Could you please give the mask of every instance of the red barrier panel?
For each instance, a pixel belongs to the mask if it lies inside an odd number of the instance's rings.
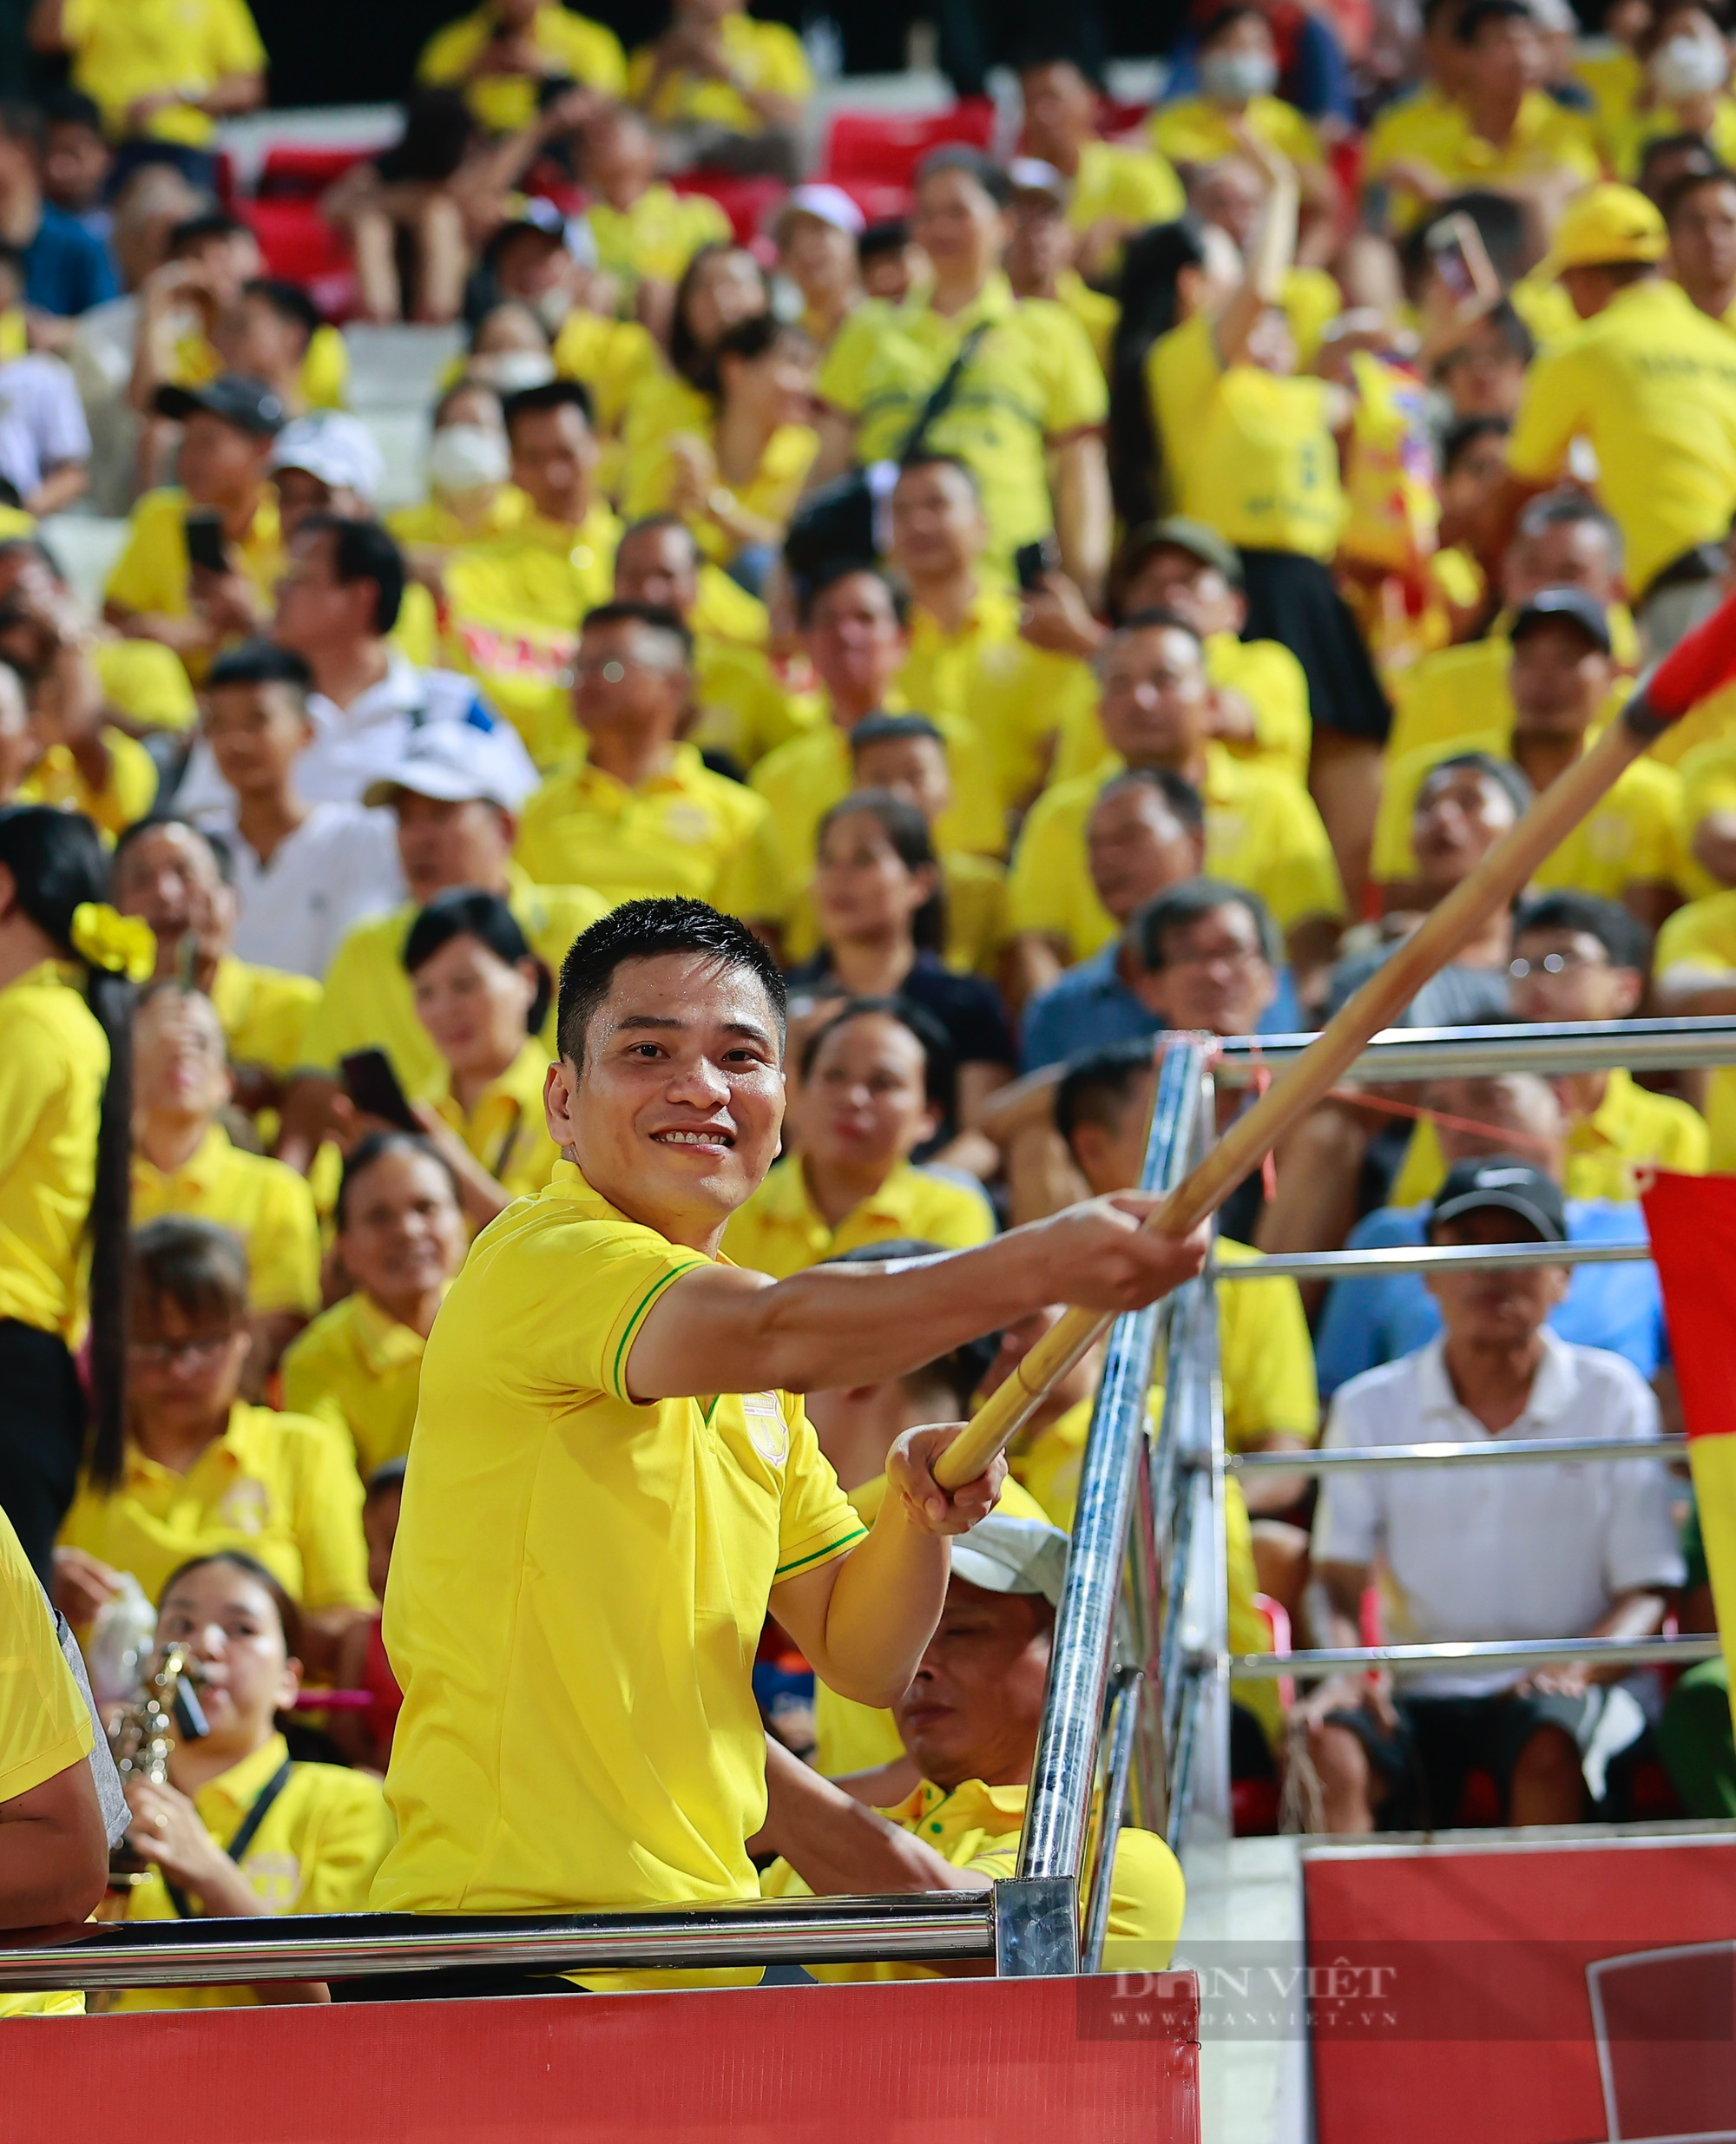
[[[487,2137],[528,2144],[1199,2144],[1197,2041],[1121,2027],[1094,1982],[967,1982],[173,2013],[3,2025],[0,2133],[9,2144],[59,2144],[141,2121],[185,2144],[465,2144]]]
[[[1359,1992],[1379,1986],[1379,2014],[1314,2022],[1312,2046],[1318,2144],[1588,2144],[1591,2139],[1730,2134],[1736,2126],[1736,1840],[1649,1838],[1467,1848],[1447,1846],[1308,1855],[1304,1861],[1308,1953],[1316,1989],[1330,1993],[1339,1961],[1356,1970]],[[1586,1970],[1595,1960],[1630,1959],[1605,1989],[1605,2035],[1601,2050]]]

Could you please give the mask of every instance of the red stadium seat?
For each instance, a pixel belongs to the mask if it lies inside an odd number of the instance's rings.
[[[312,201],[291,199],[243,201],[238,211],[257,237],[268,274],[304,286],[328,318],[345,316],[355,302],[355,286],[349,246],[344,236],[320,216]]]
[[[911,189],[907,184],[848,178],[830,181],[852,199],[870,224],[906,215],[911,206]]]
[[[280,144],[267,150],[254,193],[260,201],[315,201],[370,152],[358,148]]]
[[[907,187],[922,157],[940,146],[957,143],[987,148],[993,136],[996,109],[989,99],[963,100],[944,113],[913,118],[878,113],[838,113],[832,122],[821,176],[837,183],[861,179]]]
[[[676,192],[705,196],[717,202],[729,218],[736,240],[745,246],[760,234],[767,214],[788,190],[781,181],[770,176],[749,176],[700,168],[675,176],[671,182]]]

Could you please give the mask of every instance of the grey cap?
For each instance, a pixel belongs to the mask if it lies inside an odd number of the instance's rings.
[[[1069,1538],[1061,1529],[1042,1520],[993,1512],[951,1545],[951,1574],[983,1590],[995,1593],[1040,1595],[1054,1604],[1059,1604],[1069,1550]]]

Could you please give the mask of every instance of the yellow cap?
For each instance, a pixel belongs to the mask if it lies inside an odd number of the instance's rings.
[[[1614,182],[1591,186],[1569,201],[1560,219],[1541,273],[1554,277],[1573,267],[1658,262],[1667,251],[1667,234],[1661,214],[1650,201],[1636,189]]]

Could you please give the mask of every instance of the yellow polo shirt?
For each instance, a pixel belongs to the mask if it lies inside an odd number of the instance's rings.
[[[343,409],[347,402],[349,372],[348,349],[339,329],[324,323],[313,331],[299,367],[295,387],[290,397],[293,414],[309,410]],[[227,370],[220,352],[202,332],[181,339],[174,347],[168,378],[175,385],[204,385]]]
[[[824,361],[817,385],[820,398],[857,423],[854,454],[860,464],[900,456],[922,411],[972,329],[986,324],[987,331],[969,358],[950,403],[928,429],[925,444],[934,451],[960,455],[977,477],[995,559],[1004,568],[1018,546],[1049,535],[1054,523],[1045,455],[1053,444],[1102,425],[1107,415],[1107,388],[1101,364],[1082,326],[1063,306],[1050,300],[1016,299],[1005,276],[996,273],[970,306],[950,318],[934,312],[925,294],[898,306],[867,301],[845,320]]]
[[[1113,341],[1121,312],[1119,299],[1088,285],[1076,271],[1069,269],[1056,275],[1054,288],[1055,300],[1076,319],[1086,335],[1101,366],[1107,375],[1110,362]]]
[[[135,128],[128,122],[128,110],[137,100],[167,92],[202,96],[227,75],[259,73],[266,67],[266,53],[245,0],[65,0],[61,34],[72,56],[71,82],[97,102],[111,140],[140,132],[148,138],[201,147],[213,141],[217,122],[189,103],[171,103]]]
[[[865,1530],[837,1486],[797,1397],[771,1392],[635,1404],[624,1382],[632,1347],[648,1312],[670,1284],[707,1261],[617,1212],[563,1161],[546,1190],[511,1207],[480,1235],[434,1326],[385,1612],[385,1642],[404,1694],[386,1785],[399,1836],[372,1889],[375,1910],[490,1912],[720,1903],[757,1894],[744,1844],[765,1814],[763,1735],[750,1674],[773,1586],[851,1548]],[[640,1984],[644,1975],[591,1975],[590,1984]],[[758,1982],[752,1969],[702,1977]]]
[[[132,510],[126,543],[110,572],[104,591],[105,598],[129,612],[183,618],[192,615],[191,569],[187,548],[186,521],[193,505],[183,490],[171,485],[147,492]],[[266,488],[245,536],[234,548],[236,564],[269,608],[285,562],[275,493]],[[196,685],[209,665],[209,656],[199,655],[186,666]]]
[[[667,767],[631,790],[578,753],[545,782],[524,806],[516,851],[517,861],[532,878],[545,884],[565,882],[579,866],[612,905],[633,898],[681,895],[706,900],[746,919],[775,916],[779,907],[779,878],[775,845],[787,839],[787,828],[774,829],[764,800],[742,785],[710,772],[691,743],[674,746]]]
[[[1691,902],[1667,919],[1658,932],[1654,952],[1654,975],[1661,981],[1679,970],[1693,970],[1726,983],[1736,970],[1736,891],[1725,891]],[[1707,1085],[1706,1113],[1709,1135],[1709,1168],[1722,1173],[1736,1172],[1736,1068],[1721,1067],[1712,1069]]]
[[[497,25],[493,8],[485,5],[439,30],[424,48],[417,66],[417,81],[431,85],[463,84],[466,101],[479,124],[493,134],[507,134],[530,124],[536,115],[539,79],[530,75],[482,73],[472,76],[470,70],[494,38]],[[550,71],[615,98],[621,94],[626,80],[626,58],[616,35],[608,28],[552,1],[537,8],[528,31],[536,53],[550,63]]]
[[[148,815],[155,801],[159,782],[157,766],[141,745],[121,730],[105,726],[100,735],[110,758],[107,778],[99,788],[88,781],[67,745],[50,745],[20,783],[13,800],[21,804],[42,804],[84,813],[111,839],[136,820]]]
[[[528,496],[509,483],[500,486],[490,501],[482,535],[461,522],[452,510],[434,495],[419,503],[398,509],[384,516],[386,527],[402,547],[450,550],[503,533],[522,524],[532,511]]]
[[[1207,871],[1258,893],[1283,931],[1316,916],[1341,917],[1347,911],[1341,880],[1319,816],[1305,792],[1289,778],[1232,758],[1217,745],[1209,745],[1201,788],[1206,807]],[[1083,959],[1115,937],[1120,928],[1100,902],[1089,875],[1086,827],[1095,798],[1124,764],[1114,757],[1090,774],[1050,787],[1038,800],[1027,818],[1012,860],[1009,885],[1009,922],[1013,931],[1055,936],[1067,942],[1071,960]]]
[[[306,1178],[279,1161],[235,1148],[220,1125],[213,1123],[190,1160],[172,1173],[163,1174],[135,1146],[132,1164],[132,1209],[135,1226],[168,1214],[189,1216],[225,1227],[240,1237],[248,1258],[250,1307],[257,1313],[297,1312],[311,1317],[319,1307],[320,1233],[312,1194]]]
[[[1463,741],[1496,732],[1509,736],[1515,719],[1509,680],[1512,646],[1505,630],[1509,614],[1503,613],[1484,638],[1441,648],[1393,673],[1387,680],[1394,707],[1394,723],[1386,753],[1388,766],[1424,745],[1468,748]],[[1636,672],[1642,661],[1638,634],[1627,605],[1612,604],[1606,612],[1615,661],[1625,673]],[[1681,757],[1677,734],[1699,720],[1701,710],[1668,727],[1650,756],[1668,764]]]
[[[403,950],[419,910],[412,903],[365,919],[345,934],[333,957],[317,1010],[307,1023],[296,1063],[335,1076],[341,1057],[374,1046],[384,1050],[406,1094],[424,1094],[441,1079],[444,1063],[415,1010],[413,990],[402,962]],[[555,974],[575,938],[615,904],[588,886],[536,884],[515,865],[509,869],[507,904],[536,956]],[[542,1041],[551,1048],[555,1036],[552,1008]]]
[[[931,1241],[956,1251],[986,1242],[996,1233],[996,1219],[985,1196],[976,1188],[906,1161],[898,1164],[877,1190],[832,1227],[812,1204],[800,1155],[793,1153],[775,1165],[752,1198],[733,1216],[725,1231],[722,1249],[733,1264],[781,1279],[865,1245],[902,1239]]]
[[[48,962],[28,970],[0,991],[0,1315],[71,1339],[82,1315],[80,1270],[95,1179],[100,1108],[109,1066],[108,1042],[80,992],[67,979],[73,971]]]
[[[1160,105],[1147,122],[1147,138],[1153,148],[1176,165],[1206,165],[1243,152],[1238,129],[1242,127],[1297,167],[1313,169],[1325,161],[1319,135],[1305,116],[1287,102],[1268,95],[1256,95],[1235,116],[1204,96],[1180,97]]]
[[[1641,1174],[1657,1167],[1689,1174],[1705,1174],[1711,1166],[1708,1123],[1687,1102],[1640,1088],[1624,1069],[1610,1069],[1604,1098],[1591,1116],[1572,1119],[1568,1131],[1563,1187],[1567,1198],[1631,1203],[1639,1197]],[[1435,1127],[1424,1119],[1414,1128],[1389,1201],[1395,1206],[1419,1206],[1435,1197],[1446,1174]]]
[[[1736,686],[1726,686],[1668,726],[1650,750],[1653,757],[1666,764],[1680,766],[1691,787],[1697,786],[1689,769],[1684,764],[1692,753],[1697,759],[1694,773],[1720,765],[1719,749],[1736,741]]]
[[[161,1464],[128,1444],[120,1488],[106,1496],[83,1478],[58,1537],[122,1571],[130,1570],[153,1601],[181,1562],[222,1549],[243,1549],[268,1568],[294,1599],[308,1610],[372,1608],[360,1519],[363,1484],[328,1423],[236,1402],[225,1430],[205,1447],[183,1475]]]
[[[463,1141],[467,1150],[515,1199],[543,1187],[561,1154],[548,1134],[542,1102],[545,1078],[551,1060],[548,1049],[539,1038],[528,1039],[511,1066],[489,1085],[470,1110],[465,1110],[452,1094],[447,1070],[424,1096]]]
[[[1609,790],[1535,872],[1532,884],[1541,891],[1572,890],[1619,900],[1628,885],[1646,881],[1681,882],[1687,864],[1683,791],[1677,771],[1642,758],[1624,771]],[[1378,883],[1403,882],[1416,870],[1410,829],[1417,797],[1431,768],[1463,752],[1483,751],[1503,760],[1509,755],[1511,733],[1487,730],[1443,746],[1426,746],[1389,762],[1376,822],[1371,873]]]
[[[1246,362],[1226,367],[1218,353],[1212,319],[1201,312],[1154,342],[1145,363],[1147,389],[1176,512],[1202,522],[1238,546],[1292,552],[1328,561],[1337,548],[1347,511],[1330,419],[1331,397],[1327,383],[1315,378],[1277,375]]]
[[[1736,736],[1720,736],[1699,745],[1675,764],[1683,786],[1685,831],[1690,839],[1704,818],[1715,812],[1728,812],[1736,809]],[[1706,881],[1692,889],[1697,893],[1707,894],[1722,890],[1695,865],[1696,874]]]
[[[629,292],[643,280],[677,283],[694,253],[707,243],[733,243],[733,226],[718,203],[705,194],[681,194],[663,182],[653,182],[625,211],[615,208],[600,196],[592,200],[585,214],[595,241],[600,267],[620,279]]]
[[[0,1805],[16,1799],[83,1761],[93,1750],[94,1734],[89,1710],[62,1654],[53,1613],[7,1516],[0,1510]],[[79,2015],[84,2007],[81,1992],[0,1995],[0,2016]]]
[[[589,609],[608,600],[621,523],[606,506],[597,504],[577,529],[532,515],[496,536],[457,548],[447,561],[444,575],[446,605],[444,652],[450,666],[477,679],[490,700],[515,723],[538,766],[546,768],[569,749],[573,735],[569,694],[581,621]]]
[[[1136,230],[1174,220],[1186,211],[1186,192],[1167,155],[1094,139],[1082,145],[1068,200],[1067,220],[1071,227],[1082,233],[1107,219]]]
[[[1523,96],[1509,141],[1500,146],[1476,134],[1466,110],[1454,100],[1429,95],[1391,114],[1391,123],[1371,135],[1364,173],[1368,182],[1379,184],[1396,161],[1420,161],[1438,172],[1452,193],[1500,187],[1503,181],[1555,173],[1570,174],[1588,185],[1604,175],[1595,127],[1584,115],[1567,110],[1540,89]],[[1426,211],[1426,205],[1402,186],[1395,186],[1389,221],[1397,231],[1408,230]]]
[[[1641,595],[1656,574],[1698,543],[1722,543],[1736,503],[1736,345],[1726,328],[1698,312],[1679,286],[1653,276],[1620,291],[1607,307],[1541,353],[1528,373],[1508,446],[1508,465],[1520,480],[1542,486],[1556,481],[1575,438],[1588,438],[1597,457],[1599,497],[1621,526],[1627,547],[1626,575],[1629,587]]]
[[[287,1411],[330,1422],[353,1447],[358,1470],[365,1481],[384,1463],[407,1452],[414,1424],[424,1341],[423,1336],[392,1316],[359,1288],[315,1319],[286,1350],[280,1365],[284,1401]]]
[[[1167,1966],[1180,1930],[1186,1888],[1180,1864],[1166,1844],[1154,1834],[1128,1826],[1119,1832],[1111,1875],[1109,1915],[1102,1963],[1105,1972],[1154,1972]],[[1029,1790],[1025,1786],[992,1786],[970,1779],[949,1791],[924,1779],[906,1799],[881,1813],[935,1850],[951,1865],[997,1879],[1015,1875]],[[937,1969],[906,1963],[879,1963],[841,1965],[810,1964],[815,1977],[832,1983],[940,1978]],[[812,1896],[811,1889],[787,1861],[779,1858],[760,1875],[760,1895],[770,1899]]]
[[[297,1761],[244,1851],[239,1871],[271,1916],[365,1911],[371,1882],[392,1839],[392,1830],[379,1781],[371,1773],[322,1763]],[[196,1790],[193,1803],[209,1835],[227,1851],[260,1795],[289,1757],[287,1743],[274,1733],[260,1748]],[[260,1999],[246,1984],[129,1989],[113,2006],[115,2011],[211,2009],[252,2005]],[[160,1871],[155,1869],[123,1895],[127,1921],[165,1921],[179,1918]]]
[[[948,965],[959,972],[981,974],[992,980],[1010,935],[1007,919],[1007,875],[1004,866],[992,859],[955,851],[940,855],[946,926],[944,957]]]
[[[727,13],[715,24],[723,62],[733,81],[682,69],[665,75],[653,96],[648,95],[655,64],[654,49],[648,45],[635,51],[628,69],[628,94],[659,127],[714,125],[749,136],[764,131],[765,123],[733,86],[737,81],[757,91],[805,102],[812,95],[813,78],[800,39],[781,23],[758,20],[744,13]]]
[[[766,754],[824,720],[824,710],[812,695],[787,693],[760,648],[708,634],[695,641],[694,681],[700,713],[687,737],[700,749],[724,751],[744,770],[751,769]]]
[[[729,487],[741,508],[783,529],[793,512],[819,448],[818,434],[807,424],[785,424],[771,434],[753,475],[744,483]],[[627,454],[621,510],[629,523],[668,509],[676,482],[676,462],[669,436],[644,438]],[[713,520],[696,515],[687,522],[700,551],[718,563],[727,563],[738,547]],[[714,445],[715,420],[711,418],[698,436]]]
[[[1237,692],[1247,700],[1254,716],[1255,733],[1252,741],[1225,742],[1222,748],[1233,758],[1260,763],[1305,786],[1312,737],[1307,678],[1296,657],[1281,642],[1267,640],[1244,641],[1229,632],[1208,635],[1204,643],[1205,668],[1211,685]],[[1091,773],[1112,755],[1097,714],[1095,680],[1086,666],[1080,665],[1085,681],[1066,709],[1057,741],[1050,780],[1058,784]]]
[[[646,330],[635,321],[616,319],[576,306],[568,314],[556,336],[552,353],[558,376],[580,380],[591,392],[597,431],[608,440],[620,432],[634,393],[663,367],[660,351]]]
[[[1705,129],[1685,129],[1679,114],[1668,104],[1657,104],[1644,111],[1631,109],[1608,133],[1610,155],[1619,177],[1634,184],[1647,148],[1653,142],[1687,130],[1702,133],[1717,161],[1727,168],[1736,151],[1736,101],[1725,92],[1715,98],[1712,125]]]
[[[312,978],[247,963],[227,953],[218,960],[210,994],[227,1039],[231,1062],[258,1065],[284,1075],[302,1062],[303,1039],[321,999],[321,985]]]
[[[88,650],[108,707],[139,727],[181,731],[190,728],[199,712],[187,675],[177,655],[155,641],[114,638],[95,641]]]

